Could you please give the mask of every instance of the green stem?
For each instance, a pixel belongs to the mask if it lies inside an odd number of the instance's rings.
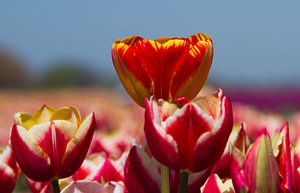
[[[58,181],[58,179],[53,179],[52,182],[52,188],[54,193],[60,193],[60,189]]]
[[[168,167],[165,166],[161,164],[161,171],[160,169],[161,173],[161,193],[167,193],[171,192],[169,190],[169,171]]]
[[[180,174],[180,180],[179,189],[179,193],[187,193],[188,189],[188,181],[189,173],[185,171],[182,171]]]

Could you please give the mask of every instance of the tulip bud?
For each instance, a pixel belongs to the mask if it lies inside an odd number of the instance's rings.
[[[123,85],[128,93],[139,105],[144,106],[144,99],[153,96],[158,99],[163,99],[167,101],[172,101],[179,97],[183,96],[189,99],[193,99],[198,93],[203,86],[207,78],[212,61],[213,53],[213,45],[210,36],[202,33],[198,33],[187,38],[162,38],[154,40],[146,39],[136,36],[128,37],[122,40],[117,39],[112,46],[112,59],[118,75]]]
[[[233,183],[236,190],[239,193],[244,191],[248,193],[275,193],[279,192],[280,183],[279,176],[279,170],[273,152],[270,137],[265,132],[260,135],[249,149],[244,162],[241,166],[241,160],[236,159],[234,155],[233,160],[232,158],[233,163],[231,167]],[[238,169],[240,166],[240,170]]]

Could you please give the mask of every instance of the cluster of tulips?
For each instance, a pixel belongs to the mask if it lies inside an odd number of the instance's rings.
[[[262,128],[257,131],[255,137],[247,135],[247,126],[243,123],[234,123],[232,106],[229,98],[224,95],[221,89],[207,96],[197,97],[207,78],[213,56],[213,44],[209,35],[199,33],[186,38],[163,38],[151,40],[135,36],[115,41],[112,47],[112,59],[116,70],[123,85],[128,93],[137,104],[144,108],[144,132],[145,140],[141,142],[133,142],[127,152],[126,148],[118,158],[108,155],[101,147],[96,151],[90,146],[96,126],[96,119],[93,113],[82,118],[77,108],[69,107],[55,109],[45,105],[32,114],[20,112],[15,114],[15,121],[11,129],[10,142],[0,155],[0,193],[11,193],[22,170],[33,193],[79,193],[206,193],[300,193],[300,140],[290,141],[289,127],[287,123],[270,135],[267,128]]]

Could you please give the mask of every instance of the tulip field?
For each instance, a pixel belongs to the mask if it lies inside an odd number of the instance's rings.
[[[118,39],[112,44],[112,61],[124,89],[77,88],[53,89],[3,90],[0,94],[0,146],[0,193],[18,192],[23,193],[187,193],[300,193],[300,112],[294,111],[284,113],[263,111],[259,108],[231,100],[226,93],[226,89],[209,87],[206,83],[210,68],[213,63],[213,41],[208,34],[199,33],[186,38],[161,38],[152,40],[136,36],[127,37],[122,40]]]

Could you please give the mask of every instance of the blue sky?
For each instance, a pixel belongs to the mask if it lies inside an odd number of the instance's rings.
[[[116,37],[123,38],[130,35],[138,35],[149,38],[157,38],[163,36],[187,36],[199,32],[209,33],[213,38],[215,50],[215,55],[210,75],[211,80],[223,81],[231,83],[246,83],[250,84],[263,83],[279,83],[300,82],[300,69],[299,65],[300,47],[300,27],[299,22],[300,14],[299,10],[300,2],[261,1],[257,0],[249,1],[182,1],[169,0],[163,1],[156,0],[150,1],[132,0],[124,1],[118,0],[104,1],[98,0],[91,1],[67,0],[39,1],[29,0],[25,1],[2,1],[0,8],[0,47],[8,48],[25,59],[27,65],[33,72],[38,73],[48,68],[51,63],[69,58],[83,62],[87,68],[92,69],[96,72],[110,74],[116,78],[110,55],[111,45]]]

